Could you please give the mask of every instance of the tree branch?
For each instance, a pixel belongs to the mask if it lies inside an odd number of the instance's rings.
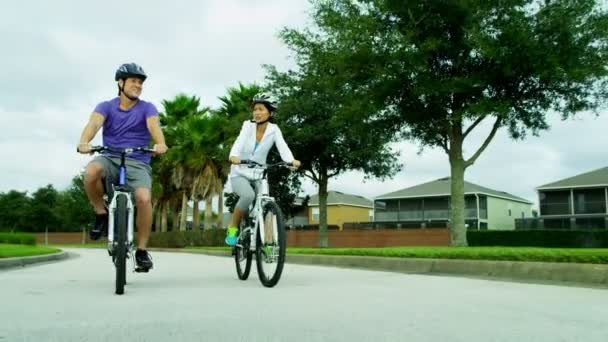
[[[337,171],[328,175],[328,179],[333,177],[339,174],[340,172],[341,171]]]
[[[319,179],[318,177],[312,169],[311,167],[311,169],[306,171],[310,172],[310,175],[305,172],[303,173],[305,177],[309,178],[310,179],[316,183],[318,184],[320,180]]]
[[[502,118],[498,117],[500,118],[497,118],[493,126],[492,130],[484,142],[475,154],[469,159],[465,161],[465,166],[464,164],[465,169],[473,164],[481,154],[487,147],[495,135],[502,122]]]
[[[441,135],[437,137],[437,144],[448,154],[449,154],[449,150],[447,138],[445,136],[441,136]]]
[[[469,127],[468,127],[463,136],[463,139],[480,123],[484,120],[486,116],[485,115],[480,117]]]

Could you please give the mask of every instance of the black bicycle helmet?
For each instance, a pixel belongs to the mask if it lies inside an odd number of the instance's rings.
[[[135,63],[125,63],[120,66],[117,70],[115,74],[115,81],[122,79],[126,79],[130,77],[134,77],[139,78],[143,81],[146,81],[147,76],[145,72],[142,67]]]

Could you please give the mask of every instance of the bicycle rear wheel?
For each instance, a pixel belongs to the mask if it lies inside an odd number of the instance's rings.
[[[258,236],[256,247],[256,262],[259,279],[264,286],[269,287],[275,286],[278,282],[282,273],[285,259],[286,247],[286,234],[284,226],[283,216],[279,207],[275,202],[266,202],[263,207],[264,230],[265,242],[262,242],[260,232],[256,235]]]
[[[116,284],[115,293],[121,295],[124,293],[124,287],[126,283],[126,268],[127,246],[127,197],[123,195],[119,195],[117,198],[117,205],[115,214],[114,237],[114,252],[113,254],[116,271]]]

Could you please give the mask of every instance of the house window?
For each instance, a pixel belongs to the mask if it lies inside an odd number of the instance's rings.
[[[508,215],[511,216],[512,216],[512,212],[510,208],[508,211]]]
[[[606,213],[606,205],[605,192],[604,188],[600,189],[580,189],[574,190],[574,204],[575,214],[602,214]]]
[[[570,190],[567,191],[547,191],[539,193],[540,205],[540,216],[549,215],[571,215],[571,205]]]
[[[488,212],[487,208],[488,200],[487,196],[479,195],[479,207],[480,211],[479,215],[481,219],[487,219],[488,217]]]
[[[315,221],[319,221],[319,208],[315,207],[313,207],[312,210],[312,220]]]

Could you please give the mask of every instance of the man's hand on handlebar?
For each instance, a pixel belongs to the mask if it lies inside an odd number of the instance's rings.
[[[153,156],[165,154],[167,152],[168,148],[166,144],[156,144],[152,147],[155,151],[153,154]]]
[[[81,153],[82,154],[91,154],[91,148],[92,146],[88,143],[81,143],[77,145],[77,152]]]

